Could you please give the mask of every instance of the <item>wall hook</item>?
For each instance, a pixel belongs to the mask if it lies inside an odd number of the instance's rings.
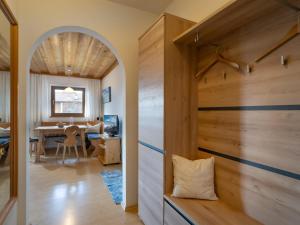
[[[252,68],[248,63],[246,66],[246,71],[247,73],[251,73],[252,72]]]
[[[195,38],[194,37],[194,42],[197,44],[199,41],[199,33],[197,31]]]
[[[287,64],[287,60],[285,56],[282,56],[280,57],[281,65],[285,65],[284,66]]]
[[[224,70],[223,75],[224,80],[226,80],[227,76],[227,74]]]

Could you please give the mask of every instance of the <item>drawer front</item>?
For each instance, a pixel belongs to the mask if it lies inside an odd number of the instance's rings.
[[[193,223],[190,223],[183,218],[177,211],[170,206],[168,202],[164,201],[164,225],[190,225]]]
[[[163,225],[163,153],[158,152],[139,144],[139,205],[139,215],[141,219],[145,225]]]

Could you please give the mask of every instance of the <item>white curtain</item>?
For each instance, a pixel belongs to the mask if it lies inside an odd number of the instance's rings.
[[[49,86],[48,83],[47,76],[35,74],[31,74],[30,81],[30,134],[34,136],[34,129],[41,124],[41,122],[46,120],[48,117],[48,90]]]
[[[97,119],[100,115],[100,103],[101,93],[100,84],[100,80],[95,80],[89,79],[88,81],[86,105],[86,115],[85,115],[88,120],[93,121]]]
[[[0,114],[1,122],[10,122],[10,72],[6,72],[0,71]]]
[[[30,85],[30,133],[32,136],[35,135],[34,129],[41,124],[42,121],[68,121],[68,118],[50,118],[51,112],[51,86],[66,86],[81,87],[86,89],[85,118],[74,118],[74,120],[85,121],[93,121],[97,119],[100,115],[100,101],[101,95],[100,80],[87,79],[83,79],[77,78],[70,79],[63,77],[56,77],[39,74],[31,74]]]

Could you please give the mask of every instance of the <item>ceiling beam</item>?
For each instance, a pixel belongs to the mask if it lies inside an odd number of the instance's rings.
[[[51,74],[44,72],[38,72],[31,70],[30,69],[30,73],[33,74],[44,76],[55,76],[64,77],[77,78],[90,79],[101,80],[101,78],[99,77],[94,77],[93,75],[89,75],[83,76],[79,74],[73,74],[69,76],[64,73]]]

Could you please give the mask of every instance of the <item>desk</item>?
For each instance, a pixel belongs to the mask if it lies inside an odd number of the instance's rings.
[[[57,127],[59,126],[41,126],[34,129],[37,131],[39,135],[38,134],[39,138],[38,147],[36,155],[36,160],[34,161],[39,162],[40,160],[40,156],[41,152],[45,152],[44,146],[43,144],[43,140],[46,134],[64,134],[64,130],[69,126],[65,126],[62,128]],[[85,159],[87,156],[86,146],[85,139],[85,131],[87,128],[87,126],[85,125],[78,125],[80,132],[82,149],[83,149]]]

